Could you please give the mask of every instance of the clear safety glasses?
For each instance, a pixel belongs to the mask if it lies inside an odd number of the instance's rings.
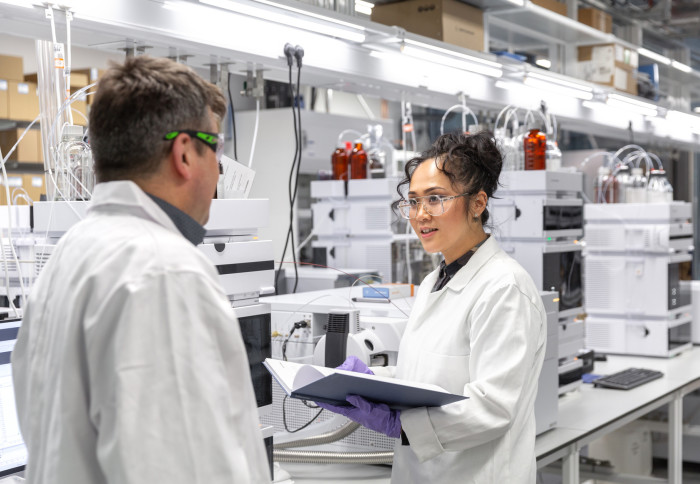
[[[416,218],[419,210],[419,205],[422,204],[424,210],[431,216],[439,216],[444,214],[452,205],[451,201],[457,198],[469,195],[469,193],[464,193],[459,195],[451,196],[430,195],[421,197],[410,198],[403,200],[398,203],[398,207],[402,217],[406,219],[412,219]]]
[[[212,133],[203,131],[185,130],[170,131],[162,138],[169,141],[175,139],[178,135],[183,133],[206,144],[211,149],[215,152],[217,161],[220,162],[223,154],[224,146],[224,138],[223,134]]]

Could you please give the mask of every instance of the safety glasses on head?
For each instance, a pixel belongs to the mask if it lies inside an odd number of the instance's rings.
[[[179,134],[185,134],[204,143],[215,152],[217,161],[221,162],[221,156],[223,155],[224,145],[224,136],[221,134],[207,132],[203,131],[187,130],[179,130],[168,132],[163,139],[170,141],[175,139]]]
[[[422,204],[424,210],[431,216],[439,216],[444,214],[451,206],[451,201],[457,198],[470,195],[470,192],[458,195],[450,196],[432,195],[410,198],[400,201],[398,204],[399,211],[402,217],[406,219],[412,219],[416,218],[419,210],[419,204]]]

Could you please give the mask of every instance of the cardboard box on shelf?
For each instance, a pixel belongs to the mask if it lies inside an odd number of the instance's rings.
[[[74,89],[76,90],[85,86],[88,85],[88,75],[84,73],[72,71],[70,79],[70,85],[72,90]],[[38,85],[38,75],[35,73],[31,74],[24,75],[24,82],[32,82]]]
[[[105,71],[103,69],[93,68],[83,69],[76,70],[72,71],[84,74],[88,76],[88,80],[87,84],[91,84],[97,82],[101,78]],[[88,105],[92,104],[92,99],[94,99],[94,95],[89,95],[86,99]],[[89,90],[92,91],[97,88],[95,86]]]
[[[561,2],[556,0],[531,0],[534,4],[564,16],[568,15],[567,14],[567,6],[565,2]]]
[[[39,163],[43,157],[41,154],[41,138],[39,129],[30,129],[10,156],[8,161],[16,161],[22,163]],[[13,129],[0,131],[0,147],[4,157],[10,151],[25,130],[24,128]]]
[[[88,108],[87,99],[84,93],[72,102],[71,106],[72,108],[73,121],[75,125],[87,126]]]
[[[13,195],[13,190],[19,188],[23,188],[23,179],[22,174],[14,173],[8,173],[6,179],[0,179],[0,205],[7,205],[7,199],[5,189],[5,185],[9,189],[10,195],[11,200]],[[21,204],[27,204],[26,203],[19,203]]]
[[[405,29],[410,32],[439,40],[462,47],[477,51],[484,51],[483,12],[479,9],[456,0],[407,0],[401,2],[386,4],[378,4],[373,8],[371,19],[376,22],[388,25],[396,25]]]
[[[0,119],[7,119],[9,116],[9,108],[8,104],[9,100],[9,81],[5,79],[0,79]]]
[[[603,11],[596,8],[578,8],[578,21],[584,24],[606,33],[612,33],[612,16]]]
[[[616,43],[611,43],[607,44],[603,44],[578,47],[578,61],[585,61],[592,60],[596,62],[605,62],[609,63],[616,62],[628,65],[634,68],[638,68],[638,55],[637,51]]]
[[[34,201],[39,201],[42,195],[46,194],[45,183],[45,175],[42,173],[28,173],[22,175],[23,183],[23,187],[27,192],[30,198]]]
[[[578,48],[578,65],[579,77],[588,81],[613,87],[619,90],[630,94],[637,95],[636,69],[638,62],[638,56],[636,52],[618,44],[603,44],[591,46],[582,46]]]
[[[27,205],[28,203],[24,198],[15,196],[19,193],[23,193],[21,189],[27,192],[27,195],[34,201],[40,200],[41,195],[46,193],[45,186],[44,175],[41,173],[8,173],[7,180],[7,185],[9,189],[11,201],[13,198],[17,205]],[[0,180],[0,205],[7,205],[6,194],[4,188],[5,185],[4,180]]]
[[[8,118],[13,120],[24,121],[33,121],[39,114],[39,99],[37,93],[37,88],[36,84],[28,82],[9,81],[8,100]]]
[[[74,124],[85,126],[87,125],[87,97],[83,95],[71,104],[73,110],[73,118]],[[89,76],[87,73],[80,71],[72,71],[70,79],[70,86],[71,94],[75,94],[76,92],[89,84]],[[37,82],[37,73],[25,75],[25,81],[30,82]]]
[[[21,57],[2,55],[0,55],[0,79],[19,81],[23,81],[23,60]]]

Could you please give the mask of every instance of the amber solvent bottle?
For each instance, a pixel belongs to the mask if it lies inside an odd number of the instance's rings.
[[[367,179],[368,170],[368,158],[366,153],[363,149],[362,143],[357,142],[350,155],[350,179]]]
[[[546,135],[536,128],[532,128],[524,139],[524,170],[544,170],[546,167]]]
[[[331,159],[332,163],[333,179],[336,180],[348,180],[349,162],[349,156],[352,146],[351,142],[346,142],[344,147],[338,147],[334,152]]]

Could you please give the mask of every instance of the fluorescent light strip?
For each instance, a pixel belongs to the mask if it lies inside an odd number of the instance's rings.
[[[503,67],[499,63],[478,57],[453,51],[451,50],[425,43],[416,41],[411,39],[406,39],[404,42],[409,45],[447,55],[447,56],[461,58],[473,62],[492,67],[500,70]]]
[[[34,8],[33,4],[31,0],[0,0],[0,4],[6,4],[32,9]]]
[[[573,89],[583,91],[589,93],[593,93],[593,88],[590,86],[567,80],[554,77],[549,75],[541,74],[537,72],[528,72],[525,77],[527,78],[537,79],[547,83],[559,85]]]
[[[652,117],[658,115],[658,109],[655,105],[634,99],[629,98],[615,94],[608,94],[606,104],[611,107],[621,108],[621,109]]]
[[[409,45],[405,45],[403,49],[403,53],[408,56],[432,62],[459,69],[477,73],[492,77],[502,77],[502,70],[500,64],[494,63],[485,64],[469,61],[466,62],[460,57],[442,55]],[[465,56],[462,58],[468,58],[471,56]],[[496,66],[492,68],[491,64]]]
[[[544,68],[547,69],[551,68],[552,63],[551,62],[549,59],[539,59],[534,63],[539,66]]]
[[[293,8],[264,1],[260,2],[278,7],[288,11],[301,14],[305,16],[315,18],[324,22],[332,23],[338,25],[325,25],[324,23],[307,20],[300,18],[291,18],[287,15],[262,9],[249,5],[226,0],[200,0],[201,3],[213,6],[265,20],[305,30],[360,43],[364,42],[366,37],[363,28],[352,24]],[[340,26],[347,27],[354,30],[349,30]]]
[[[665,65],[670,65],[672,61],[667,57],[652,51],[645,48],[638,48],[637,52],[640,55]]]
[[[669,110],[666,115],[666,119],[671,122],[677,125],[679,129],[687,129],[696,134],[700,134],[700,116],[698,116],[678,111],[673,110]]]
[[[682,63],[675,60],[671,61],[671,67],[672,67],[683,72],[690,73],[693,71],[692,67]]]
[[[367,15],[371,15],[374,4],[369,3],[362,0],[355,0],[355,2],[354,6],[355,12],[361,13]]]
[[[545,91],[578,98],[584,100],[590,100],[594,98],[592,88],[588,90],[583,89],[588,86],[576,87],[572,87],[568,85],[547,80],[547,81],[531,76],[528,74],[523,81],[525,85]]]
[[[696,107],[692,110],[696,113],[699,113],[700,115],[700,107]]]

